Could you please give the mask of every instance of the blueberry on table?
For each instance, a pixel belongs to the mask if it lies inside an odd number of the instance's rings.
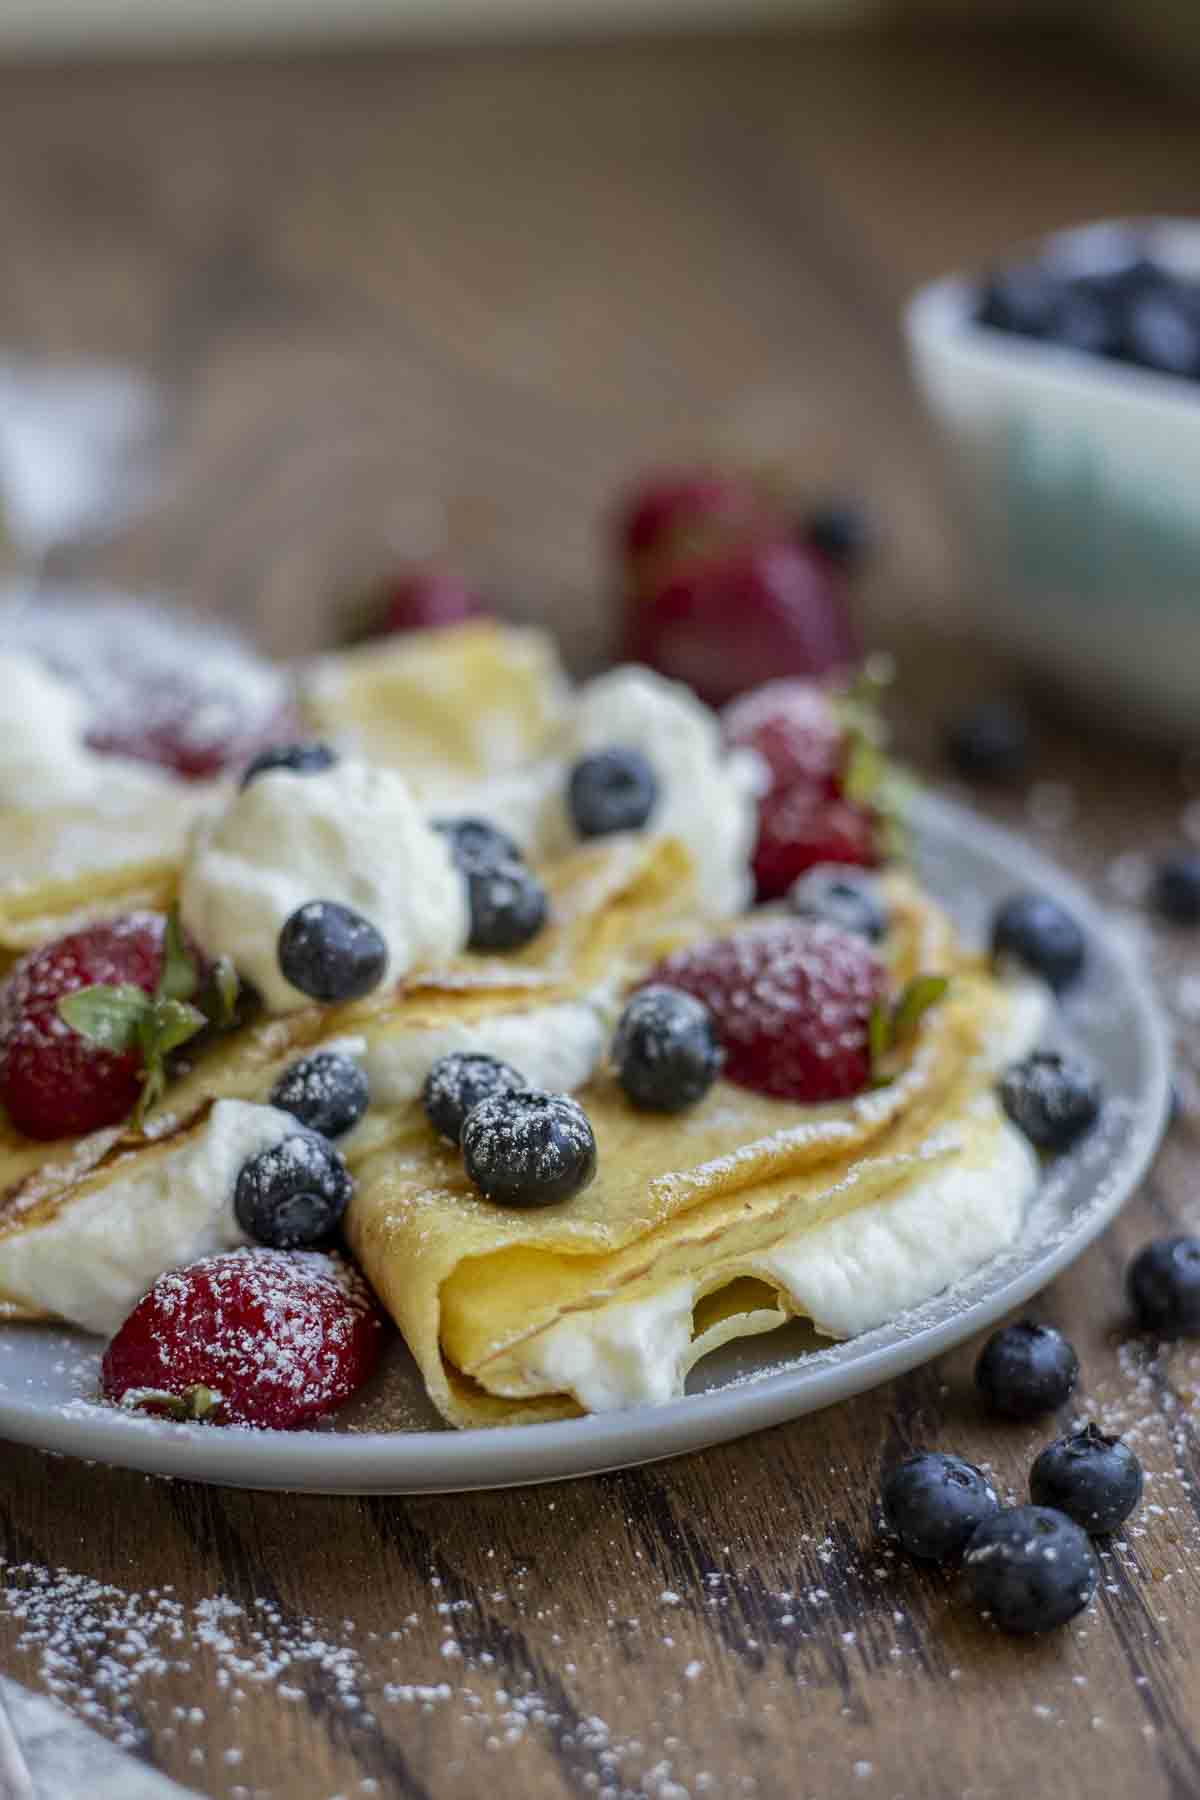
[[[353,1183],[339,1152],[318,1132],[301,1129],[256,1154],[240,1168],[235,1187],[234,1212],[243,1230],[258,1243],[284,1250],[308,1247],[324,1241],[339,1223],[353,1192]]]
[[[883,1480],[881,1494],[884,1519],[912,1556],[941,1563],[961,1553],[978,1526],[1000,1508],[997,1496],[981,1470],[959,1457],[930,1451],[918,1451],[888,1471]]]
[[[648,821],[659,798],[659,782],[647,757],[636,748],[614,747],[580,757],[569,773],[567,797],[569,812],[580,837],[591,838],[640,829]]]
[[[497,1203],[520,1208],[536,1208],[559,1203],[585,1188],[595,1176],[597,1163],[596,1139],[584,1110],[568,1096],[526,1089],[495,1093],[479,1102],[468,1114],[462,1125],[461,1142],[466,1172],[483,1196]]]
[[[1158,865],[1151,885],[1150,898],[1155,910],[1166,920],[1175,925],[1194,926],[1200,924],[1200,853],[1180,850],[1165,857]]]
[[[801,538],[833,564],[848,571],[857,570],[871,546],[874,535],[869,517],[861,506],[852,501],[839,500],[828,502],[809,513],[801,525]]]
[[[1078,1059],[1055,1052],[1037,1051],[1006,1069],[1000,1081],[1000,1096],[1007,1115],[1037,1148],[1049,1151],[1064,1151],[1094,1124],[1100,1113],[1103,1098],[1100,1084],[1089,1068]]]
[[[291,1114],[302,1124],[330,1139],[342,1135],[358,1123],[367,1109],[369,1094],[367,1078],[353,1057],[334,1051],[318,1051],[295,1062],[286,1069],[271,1093],[271,1104]]]
[[[1032,1634],[1063,1625],[1089,1605],[1098,1583],[1099,1566],[1086,1533],[1063,1513],[1041,1505],[1027,1505],[1001,1511],[978,1526],[965,1551],[964,1567],[968,1591],[980,1614],[1003,1630],[1016,1634]]]
[[[1031,891],[1014,895],[1000,905],[993,919],[991,942],[993,959],[999,963],[1011,958],[1041,977],[1058,994],[1079,978],[1086,959],[1086,940],[1081,927],[1068,911],[1048,895]]]
[[[1153,1241],[1141,1250],[1130,1265],[1127,1276],[1128,1295],[1139,1325],[1144,1329],[1169,1336],[1200,1334],[1200,1236],[1179,1235]]]
[[[628,1002],[619,1021],[611,1049],[611,1061],[624,1092],[637,1107],[674,1114],[695,1104],[709,1091],[720,1070],[722,1054],[712,1014],[703,1002],[679,989],[657,983],[638,991]]]
[[[389,961],[386,943],[378,929],[358,912],[338,902],[316,899],[301,906],[287,919],[279,934],[277,955],[281,973],[290,984],[310,998],[326,1005],[361,998],[375,989],[383,979]]]
[[[1090,1422],[1084,1428],[1054,1441],[1039,1454],[1030,1472],[1030,1496],[1034,1503],[1062,1511],[1092,1536],[1116,1532],[1137,1506],[1143,1491],[1143,1470],[1138,1458],[1120,1438],[1106,1435]]]
[[[428,1072],[422,1090],[422,1104],[430,1125],[448,1142],[458,1145],[466,1116],[480,1101],[494,1094],[524,1089],[528,1086],[523,1076],[509,1064],[482,1052],[451,1052],[439,1059]]]
[[[982,702],[952,720],[945,731],[945,753],[954,769],[967,779],[998,782],[1014,780],[1024,773],[1029,760],[1031,741],[1028,720],[1022,711],[1005,701],[997,699]]]
[[[987,1340],[976,1364],[975,1384],[995,1412],[1010,1419],[1032,1419],[1064,1405],[1075,1387],[1080,1368],[1073,1346],[1054,1328],[1028,1319],[998,1330]]]
[[[304,774],[319,772],[335,765],[338,759],[333,749],[326,743],[319,741],[299,741],[271,746],[254,757],[242,774],[240,785],[243,790],[259,776],[273,770],[282,770]]]
[[[788,908],[799,917],[823,920],[874,942],[884,938],[888,922],[878,880],[868,872],[849,864],[823,863],[811,867],[792,884],[787,895]]]

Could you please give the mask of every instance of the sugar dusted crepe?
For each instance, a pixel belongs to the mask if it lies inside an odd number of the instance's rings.
[[[636,1111],[602,1066],[578,1094],[596,1133],[600,1172],[592,1186],[540,1213],[499,1209],[474,1193],[458,1158],[411,1107],[378,1118],[355,1158],[357,1192],[347,1219],[348,1242],[402,1329],[438,1408],[456,1426],[531,1422],[680,1394],[689,1368],[707,1351],[735,1337],[768,1331],[798,1314],[833,1336],[852,1335],[939,1291],[1013,1240],[1036,1180],[1035,1157],[1000,1112],[991,1091],[995,1058],[1008,1056],[1038,1022],[1037,997],[1004,989],[959,949],[945,917],[907,883],[895,881],[889,962],[894,983],[934,967],[952,976],[950,998],[926,1017],[892,1084],[856,1099],[811,1107],[766,1098],[721,1080],[693,1111],[670,1117]]]

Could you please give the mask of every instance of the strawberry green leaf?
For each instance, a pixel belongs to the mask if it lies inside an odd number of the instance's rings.
[[[167,1080],[166,1065],[169,1054],[206,1027],[208,1019],[198,1007],[177,999],[157,998],[148,1005],[138,1032],[143,1055],[143,1086],[132,1123],[141,1129],[147,1112],[164,1093]]]
[[[232,962],[228,957],[221,957],[211,964],[197,1000],[209,1023],[219,1030],[228,1029],[236,1019],[240,988],[239,978]]]
[[[891,1043],[900,1042],[912,1034],[926,1012],[944,998],[949,988],[949,979],[942,975],[917,975],[905,987],[892,1009],[890,1024]]]
[[[884,1002],[877,1002],[871,1011],[868,1023],[868,1048],[870,1064],[873,1072],[877,1072],[880,1064],[891,1044],[891,1016]]]
[[[58,1003],[58,1013],[74,1031],[101,1049],[118,1053],[130,1050],[142,1041],[143,1026],[152,1006],[150,998],[141,988],[131,984],[96,984],[63,996]]]
[[[192,999],[198,987],[198,975],[194,959],[187,947],[180,922],[178,906],[173,904],[167,912],[164,939],[163,963],[154,998],[176,1001],[187,1001]]]

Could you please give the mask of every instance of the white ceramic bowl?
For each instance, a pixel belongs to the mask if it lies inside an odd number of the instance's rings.
[[[906,309],[905,326],[914,376],[948,448],[980,535],[985,577],[971,599],[981,629],[1091,708],[1100,722],[1111,718],[1160,735],[1200,737],[1200,385],[1002,332],[974,322],[978,283],[958,275],[920,289]],[[1200,220],[1109,221],[1059,233],[1024,252],[1078,274],[1110,264],[1119,239],[1135,230],[1156,262],[1200,281]]]

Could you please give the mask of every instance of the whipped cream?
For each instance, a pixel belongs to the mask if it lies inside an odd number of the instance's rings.
[[[600,998],[557,1003],[523,1012],[465,1021],[451,1021],[435,1026],[405,1028],[389,1035],[368,1036],[366,1051],[360,1058],[375,1106],[405,1104],[416,1098],[432,1065],[444,1056],[457,1051],[490,1055],[508,1063],[522,1074],[530,1086],[554,1092],[569,1092],[585,1086],[604,1057],[608,1032],[608,1009]]]
[[[217,1101],[204,1123],[177,1147],[159,1154],[152,1148],[116,1162],[101,1184],[67,1199],[52,1220],[0,1237],[0,1289],[6,1297],[104,1335],[112,1334],[161,1272],[248,1242],[234,1215],[233,1202],[238,1173],[248,1159],[296,1132],[296,1119],[277,1108],[233,1100]]]
[[[858,1335],[918,1305],[969,1274],[1015,1241],[1038,1181],[1037,1157],[1019,1131],[997,1116],[988,1153],[978,1161],[950,1155],[879,1200],[784,1239],[772,1249],[750,1256],[736,1273],[771,1282],[787,1295],[787,1302],[754,1315],[754,1331],[782,1323],[788,1311],[813,1320],[819,1331],[839,1339]],[[693,1316],[701,1275],[636,1298],[566,1315],[512,1353],[526,1393],[569,1392],[589,1413],[660,1402],[681,1396],[689,1369],[722,1338],[721,1331],[693,1337]],[[995,1102],[984,1094],[979,1106],[996,1114]]]
[[[190,843],[179,890],[183,923],[210,957],[228,956],[273,1013],[286,1013],[310,1002],[281,974],[276,945],[282,925],[299,907],[316,898],[339,902],[362,914],[381,932],[388,950],[388,980],[398,980],[416,965],[450,958],[465,946],[468,930],[467,892],[444,837],[427,824],[399,773],[344,759],[326,770],[302,773],[280,768],[263,773],[236,794],[220,817],[199,822]]]
[[[90,749],[85,738],[91,710],[83,694],[28,651],[0,649],[0,806],[33,810],[93,803],[125,794],[132,798],[160,793],[169,777],[129,759],[107,756]]]
[[[744,909],[751,897],[749,862],[755,836],[761,765],[752,752],[725,750],[716,716],[686,687],[635,665],[612,670],[579,688],[556,755],[457,790],[453,810],[481,815],[508,832],[528,855],[553,856],[565,852],[577,839],[565,799],[570,765],[582,755],[614,747],[638,748],[648,759],[659,783],[659,797],[646,829],[676,838],[688,849],[695,868],[701,905],[709,914],[732,915]]]

